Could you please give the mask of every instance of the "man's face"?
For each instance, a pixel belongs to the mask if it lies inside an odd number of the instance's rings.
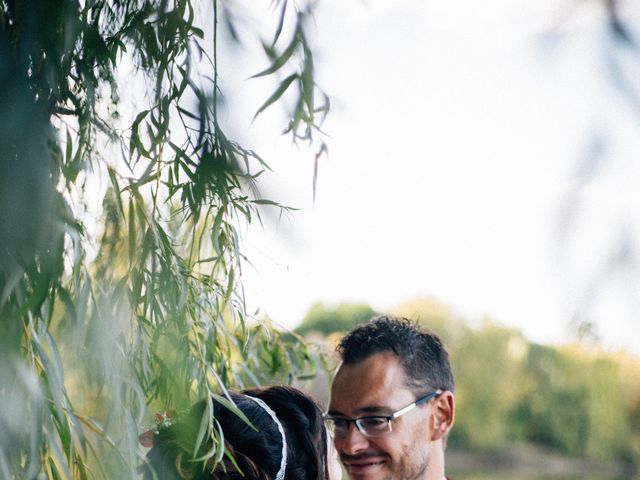
[[[380,437],[368,437],[363,435],[352,422],[349,426],[347,435],[333,439],[340,458],[351,478],[355,480],[410,480],[426,478],[431,446],[431,423],[432,401],[414,409],[392,421],[392,432]],[[376,354],[358,363],[341,366],[333,382],[329,412],[331,416],[352,419],[364,416],[379,415],[387,416],[415,401],[417,396],[407,387],[406,376],[402,366],[395,355],[386,352]]]

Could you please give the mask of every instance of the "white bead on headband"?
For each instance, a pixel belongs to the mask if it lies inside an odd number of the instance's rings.
[[[280,468],[274,480],[284,480],[285,472],[286,468],[287,448],[286,439],[284,429],[281,423],[278,419],[274,411],[262,400],[253,396],[245,395],[249,398],[255,402],[266,411],[276,424],[281,435],[282,439],[282,448]]]

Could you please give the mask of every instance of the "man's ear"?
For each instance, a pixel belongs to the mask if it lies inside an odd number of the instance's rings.
[[[432,435],[431,440],[433,441],[438,440],[446,436],[453,425],[455,417],[455,398],[452,392],[448,391],[444,391],[441,395],[436,398],[434,403],[432,417]]]

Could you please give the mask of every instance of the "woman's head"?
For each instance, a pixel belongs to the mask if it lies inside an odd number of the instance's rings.
[[[193,450],[201,428],[201,422],[206,406],[206,401],[198,402],[187,415],[180,418],[170,427],[161,429],[154,437],[153,447],[147,455],[148,464],[145,468],[144,480],[172,480],[177,479],[208,480],[213,479],[274,480],[284,466],[284,480],[327,480],[327,440],[321,412],[313,400],[298,390],[287,386],[273,386],[247,390],[242,393],[234,393],[230,396],[238,408],[251,422],[251,426],[220,402],[213,400],[214,418],[224,435],[225,447],[234,459],[226,457],[214,467],[214,461],[202,462],[193,461]],[[286,436],[286,462],[282,462],[283,443],[280,427]],[[199,450],[201,455],[212,447],[210,443]]]
[[[245,394],[263,400],[275,413],[285,430],[288,448],[287,461],[285,480],[312,479],[327,479],[327,436],[322,413],[316,403],[310,398],[299,390],[286,386],[269,387],[246,390]]]

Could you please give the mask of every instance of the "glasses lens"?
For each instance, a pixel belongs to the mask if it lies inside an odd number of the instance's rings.
[[[326,418],[326,423],[328,431],[335,437],[342,437],[346,436],[349,428],[349,423],[347,420],[336,418],[331,418]]]
[[[391,431],[390,424],[389,420],[385,417],[366,417],[357,420],[358,424],[361,430],[366,435],[372,437],[381,436],[386,434]]]

